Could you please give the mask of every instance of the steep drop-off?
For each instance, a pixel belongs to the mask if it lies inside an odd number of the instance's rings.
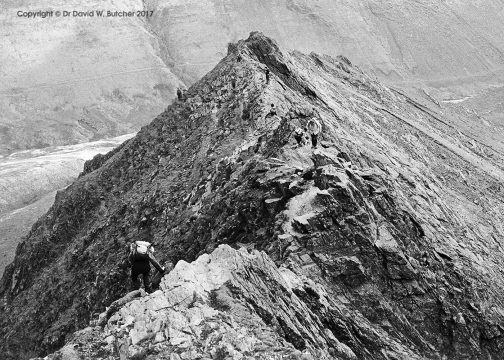
[[[42,150],[31,150],[15,153],[5,157],[0,157],[0,274],[3,274],[5,266],[13,260],[16,246],[27,233],[40,216],[46,213],[53,203],[56,191],[65,187],[73,182],[82,170],[85,161],[91,159],[98,154],[103,154],[110,151],[134,135],[130,134],[115,138],[93,142],[69,146],[46,148]]]
[[[77,341],[60,351],[123,359],[128,356],[163,358],[224,358],[231,352],[251,357],[261,351],[271,359],[279,353],[292,358],[395,359],[403,358],[498,359],[504,357],[504,291],[502,273],[504,227],[503,170],[475,150],[440,130],[437,119],[412,104],[407,98],[369,78],[345,58],[282,52],[273,40],[254,32],[248,39],[230,46],[228,54],[214,69],[189,89],[187,101],[174,103],[133,138],[109,154],[86,163],[84,172],[75,183],[57,194],[54,206],[36,223],[26,240],[18,247],[14,263],[7,268],[1,282],[0,350],[8,358],[23,358],[51,352],[68,341]],[[90,328],[68,340],[67,334],[87,326],[88,322],[128,291],[127,243],[141,237],[155,240],[161,260],[196,261],[191,265],[181,262],[163,279],[161,291],[130,303],[109,319],[106,329]],[[324,125],[320,149],[296,147],[291,137],[293,126],[304,125],[314,112]],[[265,68],[272,72],[269,84],[264,79]],[[277,115],[268,114],[271,103],[276,105]]]

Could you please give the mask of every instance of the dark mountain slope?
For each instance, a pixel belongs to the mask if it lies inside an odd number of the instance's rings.
[[[244,296],[240,300],[291,346],[324,358],[342,343],[360,359],[417,358],[502,359],[504,323],[502,270],[504,222],[502,185],[504,178],[502,169],[490,163],[433,125],[434,119],[398,95],[369,78],[346,59],[281,52],[273,41],[256,32],[246,40],[230,46],[228,54],[212,71],[188,90],[188,101],[173,104],[132,139],[113,152],[88,162],[79,180],[58,194],[53,208],[35,224],[28,238],[18,247],[15,262],[6,269],[0,290],[5,300],[0,317],[1,352],[8,358],[25,358],[61,347],[67,334],[86,325],[95,314],[128,291],[127,243],[136,238],[154,238],[161,259],[192,261],[222,244],[263,250],[278,265],[323,287],[325,296],[309,287],[293,290],[306,312],[296,314],[288,299],[278,295],[297,322],[286,315],[269,322],[276,310]],[[314,107],[324,126],[321,149],[294,148],[291,136],[292,126],[306,122]],[[263,79],[266,67],[272,72],[270,84]],[[276,105],[278,116],[268,116],[271,103]],[[266,281],[266,289],[272,290],[275,285]]]

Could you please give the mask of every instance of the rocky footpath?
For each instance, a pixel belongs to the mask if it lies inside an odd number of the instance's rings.
[[[188,100],[175,103],[134,137],[112,152],[89,161],[79,179],[57,195],[54,207],[36,223],[27,239],[18,247],[15,261],[6,270],[1,284],[0,349],[8,358],[27,358],[44,355],[68,344],[49,357],[204,359],[246,358],[435,359],[499,359],[503,357],[504,314],[502,269],[504,228],[503,169],[432,124],[438,120],[364,74],[345,58],[282,52],[275,42],[259,33],[252,33],[248,39],[229,46],[228,55],[209,73],[188,90]],[[127,303],[108,319],[104,328],[86,328],[91,321],[106,322],[98,315],[128,292],[127,243],[139,237],[156,241],[160,260],[178,263],[173,271],[163,278],[161,290]],[[303,126],[312,115],[319,118],[323,126],[320,148],[297,147],[291,136],[294,126]],[[265,80],[266,68],[270,71],[270,82]]]

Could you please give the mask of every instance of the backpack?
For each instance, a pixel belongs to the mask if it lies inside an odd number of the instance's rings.
[[[149,261],[149,255],[152,250],[152,246],[149,242],[143,241],[135,241],[134,243],[130,245],[130,252],[129,257],[131,261]]]

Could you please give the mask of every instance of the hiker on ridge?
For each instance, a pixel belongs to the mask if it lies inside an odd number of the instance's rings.
[[[278,115],[277,114],[277,111],[275,106],[272,102],[268,115],[267,113],[267,117],[274,116]]]
[[[266,84],[268,84],[270,80],[270,70],[267,68],[265,72]]]
[[[182,101],[183,97],[183,95],[182,91],[180,87],[178,87],[177,90],[177,97],[179,101]]]
[[[298,146],[303,146],[304,144],[304,131],[300,127],[296,127],[294,131],[294,138],[296,141]]]
[[[150,263],[161,273],[164,273],[166,269],[160,265],[153,255],[154,251],[154,247],[150,242],[137,240],[130,244],[129,258],[131,265],[131,270],[132,290],[138,290],[141,286],[138,276],[142,274],[144,286],[146,292],[151,292],[150,271]]]
[[[312,148],[317,148],[318,138],[318,136],[322,129],[320,122],[316,119],[315,114],[315,110],[313,107],[313,115],[312,119],[308,122],[307,127],[308,131],[311,136]]]

